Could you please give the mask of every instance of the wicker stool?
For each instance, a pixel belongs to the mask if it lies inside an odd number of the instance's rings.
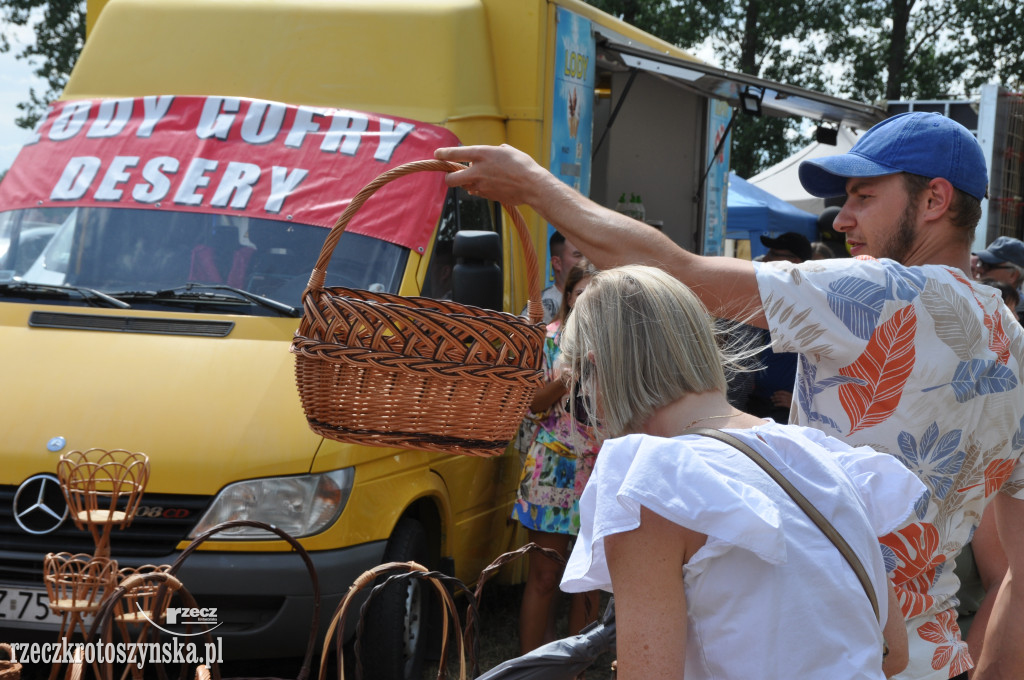
[[[166,603],[159,607],[155,606],[154,599],[159,588],[160,582],[150,580],[128,579],[139,574],[167,573],[172,566],[166,565],[144,565],[136,568],[130,567],[124,567],[118,570],[118,584],[127,587],[124,595],[118,602],[114,612],[114,620],[119,623],[128,625],[137,624],[143,624],[148,621],[154,621],[154,611],[162,612]]]
[[[89,637],[85,623],[85,617],[95,614],[100,608],[104,598],[116,587],[117,575],[117,563],[105,557],[95,557],[90,554],[48,553],[44,559],[43,576],[51,610],[62,617],[62,621],[59,638],[72,638],[76,630],[80,631],[83,638]],[[57,676],[60,664],[54,662],[50,676],[51,680]]]
[[[80,529],[89,531],[94,538],[96,556],[109,556],[110,533],[114,525],[122,529],[128,526],[134,517],[149,477],[149,460],[145,454],[118,450],[91,449],[84,452],[72,451],[61,456],[57,468],[58,476],[75,525]]]
[[[165,620],[165,611],[174,594],[181,585],[176,579],[165,579],[172,565],[144,565],[136,568],[128,567],[121,568],[118,573],[118,586],[125,591],[114,603],[112,619],[125,643],[144,643],[152,628],[153,623]],[[128,664],[122,678],[127,676],[129,671],[135,680],[142,680],[145,671],[136,664]],[[161,602],[155,601],[163,583],[167,583]],[[137,628],[136,634],[132,636],[131,627]]]

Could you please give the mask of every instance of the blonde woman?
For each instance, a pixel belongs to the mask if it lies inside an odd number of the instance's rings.
[[[613,590],[615,597],[619,680],[659,678],[767,680],[801,678],[881,679],[902,669],[907,661],[905,625],[884,568],[878,537],[900,526],[924,491],[922,483],[893,457],[848,446],[813,429],[768,422],[733,408],[726,399],[723,366],[730,363],[717,346],[713,323],[702,304],[685,285],[658,269],[631,265],[595,275],[563,330],[561,348],[567,371],[590,411],[597,414],[599,437],[606,438],[581,503],[581,529],[561,584],[564,591]],[[777,468],[817,507],[850,545],[865,567],[881,610],[879,622],[860,582],[837,548],[775,482],[740,451],[715,439],[684,433],[691,427],[721,428],[751,446]],[[883,663],[883,636],[889,651]]]

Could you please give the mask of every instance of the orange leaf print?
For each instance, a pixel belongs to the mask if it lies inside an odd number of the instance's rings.
[[[864,384],[847,383],[839,386],[838,390],[840,401],[850,421],[849,434],[885,421],[897,407],[907,380],[913,368],[916,357],[914,343],[917,319],[913,307],[908,305],[902,308],[883,324],[874,330],[864,351],[854,363],[839,370],[840,375],[860,379]]]
[[[960,271],[951,270],[950,272],[955,279],[961,283],[969,288],[971,287],[971,283]],[[977,298],[977,296],[974,297]]]
[[[962,642],[960,630],[957,624],[954,612],[950,610],[946,610],[937,614],[934,620],[924,624],[918,628],[918,636],[937,645],[932,657],[931,666],[936,670],[949,666],[950,677],[958,675],[970,669],[972,665],[966,643]]]
[[[1016,461],[1011,459],[998,459],[989,463],[986,467],[984,475],[985,477],[985,496],[987,497],[998,491],[1009,477],[1016,465]]]
[[[1001,317],[998,312],[991,314],[984,314],[984,324],[990,333],[989,340],[989,349],[995,353],[999,362],[1004,365],[1008,364],[1010,353],[1010,341],[1004,330]]]
[[[910,582],[945,561],[945,557],[939,551],[939,532],[931,523],[913,523],[880,539],[881,543],[892,550],[897,560],[893,581],[896,586],[906,585],[909,589],[915,589]],[[922,591],[927,592],[927,583]],[[930,584],[931,577],[927,578]]]
[[[927,587],[930,582],[928,578],[924,584],[924,592],[919,592],[920,584],[918,581],[913,581],[903,586],[894,586],[894,590],[896,594],[904,618],[911,618],[919,615],[931,608],[934,604],[934,598],[926,593]]]

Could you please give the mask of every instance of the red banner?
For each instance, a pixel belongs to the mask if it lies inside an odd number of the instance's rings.
[[[444,128],[415,121],[348,110],[285,105],[277,102],[224,97],[151,96],[142,98],[62,101],[53,105],[0,184],[0,210],[70,206],[111,206],[238,215],[331,227],[352,198],[366,184],[386,170],[409,161],[432,158],[436,147],[458,145],[458,138]],[[443,172],[421,172],[403,177],[381,188],[361,209],[346,229],[423,251],[439,218],[445,190]]]

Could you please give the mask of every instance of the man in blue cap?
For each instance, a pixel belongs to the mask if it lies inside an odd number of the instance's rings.
[[[978,259],[976,279],[991,279],[1011,286],[1017,290],[1019,299],[1024,300],[1024,252],[1024,242],[1018,239],[1006,236],[999,236],[984,250],[972,253]],[[1024,311],[1024,307],[1019,303],[1017,309],[1018,313]]]
[[[816,428],[853,445],[864,445],[897,456],[928,487],[906,526],[880,540],[906,618],[911,661],[899,678],[921,680],[965,679],[973,663],[956,623],[957,580],[952,563],[973,532],[986,505],[992,500],[1009,566],[990,619],[974,680],[1024,678],[1024,523],[1024,330],[1012,319],[997,292],[970,279],[970,247],[987,185],[986,161],[976,140],[962,125],[937,114],[914,112],[889,118],[868,130],[848,153],[802,162],[800,180],[809,193],[823,197],[847,195],[833,227],[845,235],[853,258],[795,263],[761,263],[689,253],[655,230],[594,203],[560,181],[526,155],[508,146],[439,149],[437,158],[470,162],[470,168],[449,174],[448,183],[508,204],[527,204],[574,242],[598,268],[637,263],[660,266],[688,285],[714,314],[769,329],[776,349],[801,353],[791,422]]]

